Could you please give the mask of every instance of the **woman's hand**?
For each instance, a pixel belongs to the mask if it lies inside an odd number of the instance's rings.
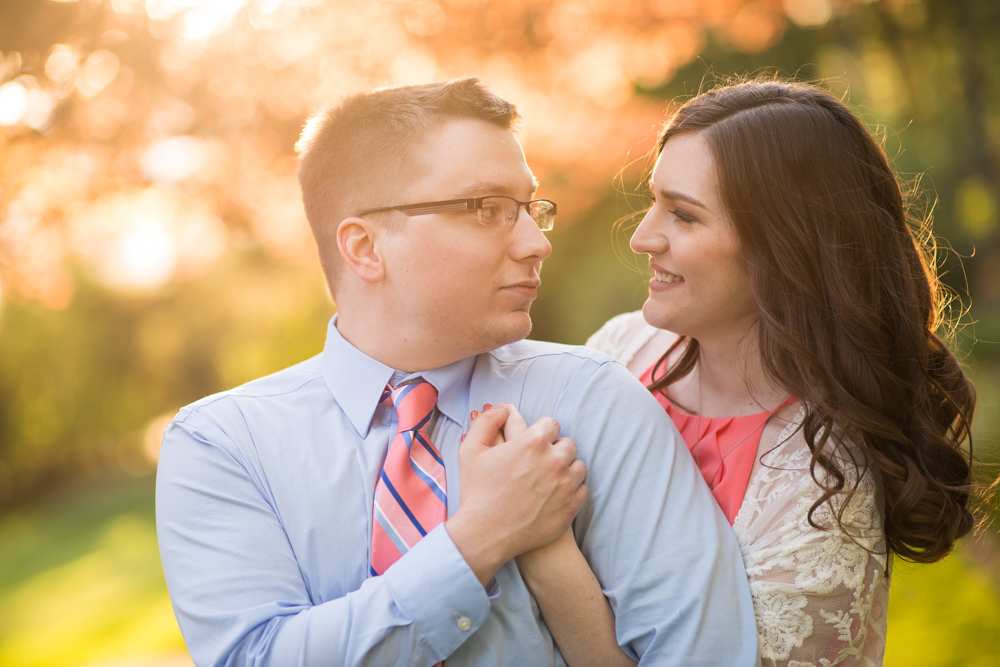
[[[618,645],[615,630],[615,619],[599,582],[579,549],[571,526],[551,543],[524,553],[516,558],[519,571],[535,600],[566,662],[572,667],[631,667],[636,664]],[[527,429],[527,423],[515,407],[508,404],[509,412],[502,434],[498,434],[495,444],[514,438]]]

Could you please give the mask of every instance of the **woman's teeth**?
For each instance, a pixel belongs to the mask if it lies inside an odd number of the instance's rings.
[[[667,283],[684,282],[684,278],[680,276],[669,273],[654,271],[654,277],[657,282]]]

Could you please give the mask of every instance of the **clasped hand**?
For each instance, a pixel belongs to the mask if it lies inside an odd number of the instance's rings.
[[[560,426],[555,419],[544,417],[529,426],[513,406],[501,404],[483,411],[476,419],[459,449],[460,507],[446,523],[446,529],[456,546],[480,581],[485,585],[505,562],[528,551],[550,543],[565,533],[587,499],[588,489],[583,483],[586,475],[586,464],[576,459],[577,447],[572,438],[559,438]]]

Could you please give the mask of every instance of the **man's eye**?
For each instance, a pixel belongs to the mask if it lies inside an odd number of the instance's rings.
[[[486,204],[480,210],[480,222],[485,225],[499,225],[503,223],[504,211],[502,205]]]

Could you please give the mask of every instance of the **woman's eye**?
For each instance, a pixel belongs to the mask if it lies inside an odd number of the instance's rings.
[[[684,222],[693,222],[697,220],[688,213],[682,209],[678,208],[675,208],[670,212],[674,215],[679,219]]]

